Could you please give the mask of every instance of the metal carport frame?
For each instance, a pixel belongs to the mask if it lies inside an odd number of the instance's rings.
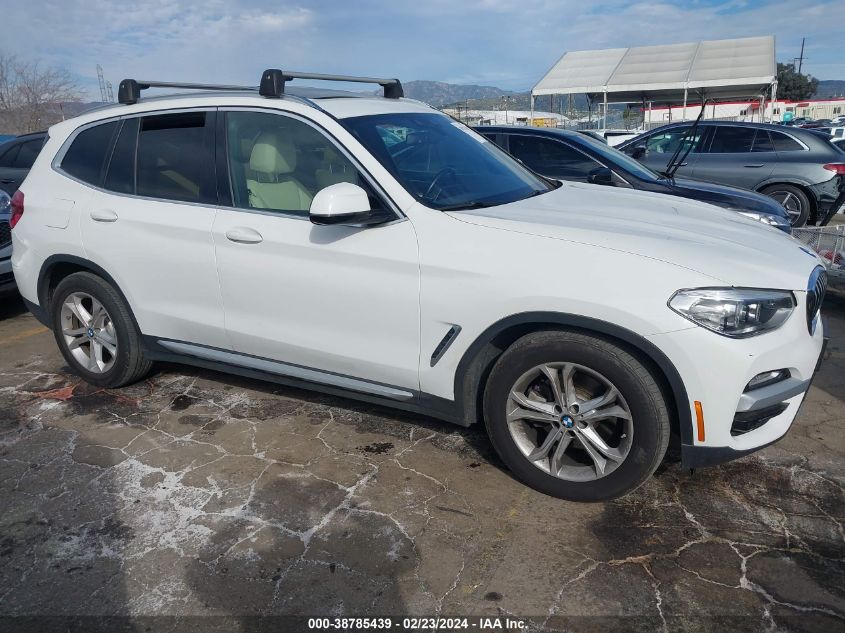
[[[670,104],[683,103],[685,110],[689,97],[695,95],[700,101],[745,98],[776,98],[776,68],[774,35],[726,40],[714,40],[640,47],[568,52],[564,54],[531,91],[531,108],[533,117],[535,96],[556,94],[586,94],[591,101],[601,96],[604,107],[603,114],[605,125],[608,103],[634,103],[652,101]]]

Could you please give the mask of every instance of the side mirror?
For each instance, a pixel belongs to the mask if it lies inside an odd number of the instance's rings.
[[[634,147],[634,148],[630,156],[635,159],[639,159],[643,157],[647,152],[647,148],[645,144],[641,144]]]
[[[604,167],[600,167],[591,171],[588,176],[588,182],[593,184],[613,186],[613,174],[610,168]]]
[[[381,210],[372,210],[368,196],[365,190],[359,186],[348,182],[341,182],[324,188],[315,195],[310,206],[309,217],[312,223],[318,225],[370,225],[383,223],[388,220],[389,212]]]

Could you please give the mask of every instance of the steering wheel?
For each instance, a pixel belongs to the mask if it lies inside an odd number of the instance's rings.
[[[436,187],[439,180],[449,175],[453,176],[457,175],[454,169],[450,167],[445,167],[438,172],[423,195],[423,199],[433,202],[443,193],[443,188],[439,187],[437,192],[435,195],[431,195]]]

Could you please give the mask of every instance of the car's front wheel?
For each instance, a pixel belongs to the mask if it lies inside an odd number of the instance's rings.
[[[62,354],[73,370],[88,382],[100,387],[113,388],[136,382],[149,372],[152,364],[144,358],[139,334],[125,301],[113,287],[101,278],[91,273],[79,272],[68,276],[59,283],[52,295],[51,305],[53,332]]]
[[[485,419],[492,443],[509,469],[526,484],[549,495],[574,501],[601,501],[621,496],[635,489],[651,476],[666,452],[670,432],[669,417],[663,393],[651,372],[627,350],[606,339],[575,332],[547,331],[526,335],[505,351],[494,366],[485,389]]]

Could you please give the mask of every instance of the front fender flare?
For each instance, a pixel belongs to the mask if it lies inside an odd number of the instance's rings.
[[[579,315],[555,312],[526,312],[505,317],[485,329],[468,347],[459,361],[455,375],[454,393],[458,405],[467,417],[467,423],[472,423],[478,414],[477,403],[483,371],[476,363],[484,349],[508,332],[529,332],[558,327],[592,332],[621,342],[646,358],[661,372],[674,400],[680,435],[683,444],[693,444],[693,428],[690,401],[683,380],[672,362],[657,346],[641,335],[609,322]]]

